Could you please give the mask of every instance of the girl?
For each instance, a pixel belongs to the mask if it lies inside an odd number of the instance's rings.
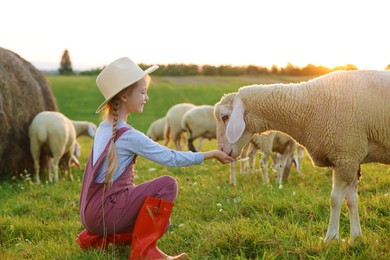
[[[215,150],[204,152],[181,152],[172,150],[153,141],[126,123],[129,114],[133,112],[141,113],[145,104],[149,99],[147,91],[150,80],[149,74],[159,67],[155,65],[144,71],[128,58],[124,57],[114,61],[105,68],[98,76],[96,81],[99,89],[105,98],[104,102],[99,106],[96,112],[104,111],[104,120],[100,123],[95,136],[92,151],[84,174],[80,200],[80,213],[81,221],[86,229],[80,233],[76,240],[82,248],[93,247],[107,247],[108,242],[119,243],[132,243],[130,259],[176,259],[188,256],[185,253],[171,258],[156,247],[156,242],[165,232],[169,226],[169,218],[178,190],[177,180],[169,176],[163,176],[138,185],[134,185],[134,166],[138,155],[142,156],[163,165],[177,167],[199,164],[208,159],[214,158],[225,164],[235,160],[221,151]]]

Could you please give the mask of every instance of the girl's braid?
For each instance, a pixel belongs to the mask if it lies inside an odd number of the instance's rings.
[[[119,112],[120,101],[118,97],[116,97],[109,103],[111,103],[113,120],[111,141],[108,153],[108,170],[106,175],[105,182],[109,186],[111,186],[113,176],[118,167],[117,155],[116,152],[114,143],[115,141],[116,134],[118,122],[118,118]]]

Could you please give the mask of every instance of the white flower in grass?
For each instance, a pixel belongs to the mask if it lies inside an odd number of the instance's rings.
[[[234,197],[233,201],[235,204],[240,203],[242,200],[240,196],[239,196],[235,198]]]
[[[179,224],[178,227],[181,228],[182,227],[186,225],[184,224]]]
[[[149,172],[155,171],[157,169],[155,168],[149,168]]]
[[[217,203],[216,206],[220,208],[221,206],[222,208],[222,204],[221,203]]]
[[[220,210],[219,208],[219,212],[222,212],[223,211],[222,207]]]
[[[294,197],[296,194],[296,192],[294,190],[292,194]]]

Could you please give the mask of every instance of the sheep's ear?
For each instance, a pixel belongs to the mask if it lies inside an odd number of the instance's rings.
[[[228,122],[226,130],[226,134],[228,142],[232,144],[236,142],[240,138],[243,133],[245,129],[244,112],[244,106],[242,101],[240,97],[237,95],[234,100],[233,109]]]
[[[92,125],[88,125],[88,133],[90,137],[94,138],[95,134],[95,132],[96,132],[94,127]]]

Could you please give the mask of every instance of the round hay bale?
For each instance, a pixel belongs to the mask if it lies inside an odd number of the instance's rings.
[[[25,170],[29,172],[33,172],[33,161],[30,152],[30,144],[28,134],[28,129],[31,122],[35,115],[42,111],[58,111],[57,103],[50,87],[44,75],[30,63],[11,51],[0,47],[0,176],[17,175]]]

